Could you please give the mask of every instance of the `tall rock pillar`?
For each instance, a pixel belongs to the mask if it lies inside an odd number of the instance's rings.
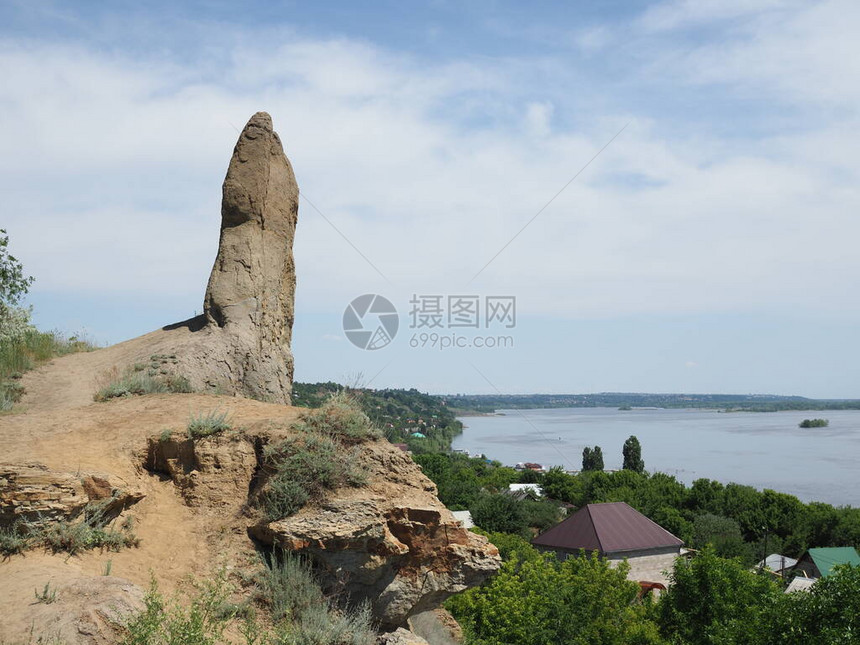
[[[269,114],[259,112],[252,116],[240,135],[232,156],[222,190],[221,225],[218,253],[210,276],[204,302],[204,313],[209,327],[219,329],[232,363],[230,371],[238,394],[289,404],[293,374],[293,358],[290,350],[291,334],[294,317],[295,271],[292,249],[297,219],[299,191],[293,171]]]

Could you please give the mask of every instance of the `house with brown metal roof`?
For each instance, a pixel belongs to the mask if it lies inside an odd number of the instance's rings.
[[[597,552],[599,556],[614,562],[620,562],[626,559],[630,566],[629,579],[638,581],[667,582],[663,571],[671,571],[675,559],[680,553],[684,542],[624,502],[587,504],[562,522],[532,540],[532,544],[540,550],[555,552],[562,561],[571,556],[578,556],[583,550],[587,553]]]

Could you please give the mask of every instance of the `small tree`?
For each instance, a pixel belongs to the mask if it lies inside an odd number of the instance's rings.
[[[35,278],[25,275],[22,264],[13,256],[9,254],[8,249],[9,239],[5,229],[0,229],[0,315],[4,314],[9,308],[17,305],[21,297],[27,293]]]
[[[601,446],[595,446],[594,448],[586,447],[583,449],[582,458],[582,471],[602,471],[604,468],[604,464]]]
[[[523,505],[517,500],[506,494],[487,494],[480,496],[470,509],[473,521],[478,527],[491,532],[500,532],[526,535],[528,521]]]
[[[657,608],[657,619],[664,636],[674,642],[696,645],[717,645],[723,643],[756,642],[752,639],[736,640],[729,636],[740,628],[750,631],[752,626],[758,625],[770,607],[781,599],[783,593],[767,575],[752,572],[737,560],[719,558],[711,547],[707,547],[689,563],[680,559],[676,560],[668,591],[663,595]]]
[[[641,456],[641,446],[639,440],[635,435],[631,435],[625,442],[623,446],[623,469],[634,471],[640,473],[644,472],[644,461]]]

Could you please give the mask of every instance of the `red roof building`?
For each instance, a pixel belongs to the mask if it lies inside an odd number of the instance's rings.
[[[627,559],[631,568],[629,578],[635,580],[664,581],[663,570],[670,570],[683,545],[681,540],[624,502],[587,504],[562,522],[532,540],[532,544],[541,550],[555,551],[561,560],[578,555],[582,549],[588,553],[596,551],[600,556],[612,560]]]

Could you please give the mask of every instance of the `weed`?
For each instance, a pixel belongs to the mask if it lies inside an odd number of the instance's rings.
[[[189,438],[195,439],[210,436],[231,429],[232,425],[226,412],[219,412],[215,409],[205,414],[192,414],[187,429]]]
[[[144,599],[145,609],[126,624],[127,634],[121,645],[210,645],[223,642],[224,632],[235,615],[226,607],[232,590],[222,570],[213,580],[198,585],[198,592],[187,605],[175,598],[167,602],[159,591],[154,578]]]
[[[291,621],[296,619],[311,607],[325,602],[324,597],[307,560],[288,552],[272,554],[270,562],[259,575],[256,598],[269,608],[274,622],[279,622],[286,619]]]
[[[22,552],[28,548],[30,541],[29,537],[25,531],[26,525],[19,521],[17,521],[7,528],[0,528],[0,554],[7,556]]]
[[[169,441],[172,436],[172,429],[166,428],[161,431],[159,438],[159,441],[163,443]]]
[[[268,610],[269,618],[259,622],[254,608],[247,600],[235,602],[231,599],[235,590],[222,569],[213,579],[195,584],[197,592],[189,597],[164,599],[154,579],[144,599],[145,609],[125,624],[126,634],[121,645],[211,645],[229,641],[226,637],[230,625],[234,625],[233,633],[240,634],[245,645],[369,645],[375,642],[368,607],[345,611],[335,608],[325,597],[307,563],[292,554],[282,554],[258,574],[254,600]],[[263,624],[272,624],[273,630],[263,628]]]
[[[56,589],[50,589],[50,582],[47,582],[41,592],[34,590],[34,594],[37,601],[38,602],[46,604],[51,604],[57,600],[57,593]]]
[[[110,576],[111,575],[112,567],[112,560],[108,560],[105,564],[102,575],[106,577]]]

